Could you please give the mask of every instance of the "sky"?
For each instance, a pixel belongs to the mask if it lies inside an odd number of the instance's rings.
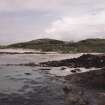
[[[68,41],[76,41],[83,40],[89,38],[105,38],[105,0],[0,0],[0,44],[7,44],[25,41],[27,41],[40,38],[50,38]]]

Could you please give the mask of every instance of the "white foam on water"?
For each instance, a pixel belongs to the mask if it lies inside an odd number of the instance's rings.
[[[51,74],[57,76],[66,76],[71,74],[75,74],[71,71],[73,70],[78,69],[81,70],[74,73],[80,73],[94,70],[99,70],[101,68],[67,68],[63,70],[61,70],[61,67],[54,67],[53,69],[48,72]]]

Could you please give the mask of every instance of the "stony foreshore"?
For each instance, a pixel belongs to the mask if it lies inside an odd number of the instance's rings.
[[[85,54],[77,58],[69,59],[62,60],[58,61],[52,61],[44,62],[40,63],[40,65],[45,66],[50,66],[55,67],[66,66],[72,68],[82,67],[89,68],[93,67],[100,68],[104,67],[105,65],[105,55],[103,54],[100,55],[99,53],[99,55]]]
[[[105,96],[105,81],[104,83],[105,77],[105,55],[96,55],[86,54],[79,57],[77,59],[76,55],[75,58],[70,58],[71,55],[69,54],[65,56],[61,55],[45,54],[22,54],[16,55],[12,54],[10,55],[6,54],[6,56],[1,54],[0,59],[1,60],[0,65],[0,95],[0,105],[105,105],[105,100],[104,102]],[[66,75],[62,75],[58,76],[59,72],[64,74],[66,71]],[[57,71],[55,74],[53,72]],[[66,60],[62,60],[60,59],[65,59]],[[51,60],[53,61],[48,61]],[[92,69],[90,68],[93,67]]]
[[[67,105],[105,105],[105,68],[103,68],[103,69],[91,71],[88,72],[75,74],[66,76],[65,78],[66,80],[66,84],[63,90],[64,90],[65,94],[65,101]]]
[[[65,94],[65,101],[66,105],[105,105],[105,56],[104,54],[98,55],[85,54],[77,58],[61,60],[59,61],[50,61],[41,63],[41,65],[46,66],[57,67],[66,66],[72,68],[76,68],[80,67],[89,68],[94,67],[94,70],[86,72],[80,72],[78,73],[74,72],[74,74],[72,74],[65,76],[65,81],[66,81],[65,85],[63,89]],[[95,68],[101,68],[97,70]],[[78,70],[77,68],[76,70]]]

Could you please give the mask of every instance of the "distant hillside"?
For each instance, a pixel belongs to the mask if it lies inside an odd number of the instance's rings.
[[[33,40],[28,42],[20,43],[13,44],[8,46],[8,47],[13,48],[22,48],[31,49],[35,49],[43,51],[55,51],[59,50],[61,46],[66,45],[64,44],[65,42],[59,40],[51,39],[36,39],[38,40]]]
[[[0,49],[6,48],[7,46],[0,45]]]
[[[105,39],[86,39],[88,40],[83,40],[73,44],[75,45],[75,48],[77,48],[77,52],[83,52],[81,51],[86,52],[103,52],[101,53],[105,52]]]
[[[38,40],[34,40],[27,42],[14,44],[7,46],[10,48],[23,48],[34,49],[44,51],[57,51],[65,53],[72,52],[76,53],[79,52],[100,52],[98,53],[103,52],[101,53],[105,52],[105,39],[90,39],[84,40],[77,42],[66,42],[58,40],[52,39],[36,39]]]

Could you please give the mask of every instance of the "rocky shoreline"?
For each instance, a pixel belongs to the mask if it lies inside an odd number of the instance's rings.
[[[59,67],[64,66],[72,68],[84,67],[85,68],[92,68],[90,67],[101,68],[97,70],[95,69],[91,71],[85,72],[80,72],[78,73],[75,71],[80,69],[76,69],[72,72],[74,72],[74,74],[72,74],[65,76],[65,82],[66,80],[65,87],[64,86],[63,90],[65,94],[65,101],[66,105],[105,105],[105,55],[103,54],[97,55],[85,54],[77,58],[61,60],[59,61],[54,61],[42,62],[41,64],[42,66]]]
[[[34,60],[27,58],[29,59],[26,59],[28,55],[26,56],[21,55],[20,58],[21,56],[22,62],[19,58],[19,56],[11,56],[7,63],[2,64],[2,61],[0,66],[1,68],[1,76],[5,75],[3,82],[3,83],[6,82],[5,79],[9,80],[8,84],[12,83],[12,87],[19,82],[19,90],[17,87],[17,92],[16,94],[13,90],[12,94],[0,93],[0,105],[14,105],[14,103],[17,105],[45,105],[105,105],[105,77],[105,55],[103,54],[96,55],[88,54],[83,54],[83,55],[77,58],[73,58],[69,59],[54,61],[49,61],[50,59],[47,60],[47,62],[36,63]],[[66,76],[59,76],[55,75],[49,72],[55,70],[56,72],[58,68],[60,72],[67,72]],[[41,62],[43,59],[44,55],[46,59],[45,53],[43,56],[42,54]],[[38,55],[31,56],[35,58],[38,56],[39,58],[39,55]],[[83,72],[82,68],[86,68],[88,70],[84,70]],[[30,61],[30,63],[28,62],[23,62],[24,60],[25,57],[25,61]],[[1,59],[3,57],[5,58],[5,56],[1,56]],[[12,88],[10,87],[7,89],[11,88],[10,90],[12,90]],[[53,59],[50,56],[51,60]],[[16,62],[18,60],[20,62]],[[13,59],[13,62],[9,62],[12,61]],[[5,85],[3,88],[6,87]],[[90,68],[93,67],[93,69]],[[3,60],[6,61],[5,59]],[[18,93],[20,92],[21,94]]]
[[[66,66],[72,68],[76,68],[80,67],[91,68],[92,67],[101,68],[105,66],[105,55],[103,54],[96,55],[88,54],[83,54],[83,55],[77,58],[69,59],[62,60],[58,61],[53,61],[43,62],[39,64],[43,66],[57,67]]]
[[[103,69],[91,71],[83,73],[81,73],[70,75],[65,77],[66,83],[65,87],[63,88],[65,95],[65,101],[67,104],[68,105],[105,105],[105,68],[103,68]]]

